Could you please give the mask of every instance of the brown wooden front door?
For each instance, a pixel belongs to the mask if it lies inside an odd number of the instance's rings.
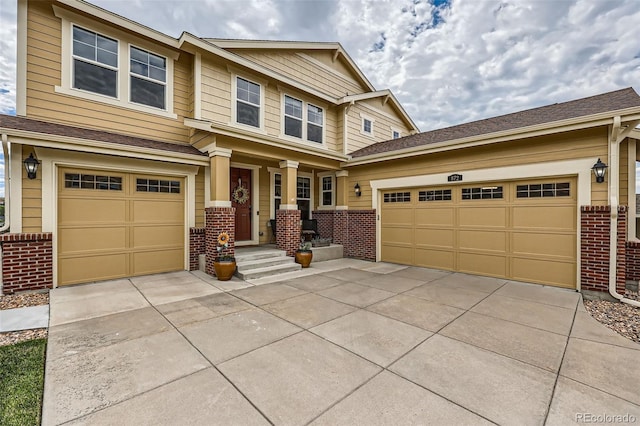
[[[236,208],[235,215],[235,237],[236,241],[242,241],[251,240],[251,212],[252,208],[251,201],[251,170],[235,168],[231,168],[230,173],[231,173],[230,184],[232,207]]]

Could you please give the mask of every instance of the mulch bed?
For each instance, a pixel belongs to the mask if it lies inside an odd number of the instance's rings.
[[[596,320],[617,333],[635,342],[640,343],[640,308],[635,307],[624,303],[598,300],[585,300],[584,304],[586,309]]]

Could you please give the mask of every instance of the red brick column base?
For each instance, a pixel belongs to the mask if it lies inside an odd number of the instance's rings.
[[[52,268],[53,262],[52,233],[33,233],[29,234],[6,234],[0,235],[0,245],[2,249],[2,294],[10,294],[19,291],[49,289],[53,288],[53,277]]]
[[[372,261],[376,261],[376,210],[338,210],[334,212],[333,225],[333,243],[343,245],[345,257],[355,258]]]
[[[640,281],[640,243],[634,242],[627,242],[626,251],[626,279],[632,281]]]
[[[295,251],[299,248],[301,233],[301,223],[300,225],[301,214],[300,210],[276,210],[276,227],[277,233],[276,237],[277,249],[286,251],[288,256],[295,256]]]
[[[611,206],[582,206],[581,211],[581,290],[587,290],[608,292],[610,249],[609,249],[611,214]],[[620,206],[618,211],[617,232],[617,266],[616,291],[621,294],[625,294],[626,272],[626,206]]]
[[[199,269],[199,255],[206,253],[206,249],[205,228],[194,228],[190,228],[189,255],[189,270],[191,271]]]
[[[206,261],[206,273],[215,277],[214,261],[220,255],[226,255],[235,256],[235,208],[229,207],[211,207],[205,209],[205,239]],[[221,232],[226,232],[229,236],[229,240],[228,247],[219,253],[217,250],[218,244],[218,237]]]

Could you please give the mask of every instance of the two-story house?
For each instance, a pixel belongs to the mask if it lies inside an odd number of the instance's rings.
[[[625,279],[640,279],[635,217],[627,218],[628,209],[635,211],[636,126],[640,123],[640,98],[632,88],[422,133],[389,90],[376,90],[338,43],[284,42],[207,39],[184,33],[176,39],[79,0],[18,0],[18,38],[17,117],[0,116],[0,134],[10,159],[6,233],[0,236],[4,291],[71,284],[161,272],[197,268],[198,255],[207,253],[207,271],[211,273],[218,233],[229,232],[233,247],[266,244],[273,240],[291,256],[300,241],[300,219],[317,218],[321,234],[344,246],[345,256],[487,275],[583,290],[623,292]],[[37,161],[38,171],[28,174],[24,166]],[[270,221],[277,223],[275,236]]]

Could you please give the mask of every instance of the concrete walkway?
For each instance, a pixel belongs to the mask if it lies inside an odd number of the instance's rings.
[[[591,318],[585,310],[578,293],[555,288],[433,270],[343,259],[316,264],[301,277],[255,286],[237,279],[223,283],[198,273],[180,272],[57,289],[50,293],[51,314],[44,395],[43,424],[178,424],[227,425],[279,424],[298,425],[510,424],[560,425],[620,415],[640,423],[640,346],[615,334]]]
[[[0,333],[48,327],[49,321],[49,305],[43,305],[37,306],[2,310],[0,310]]]

